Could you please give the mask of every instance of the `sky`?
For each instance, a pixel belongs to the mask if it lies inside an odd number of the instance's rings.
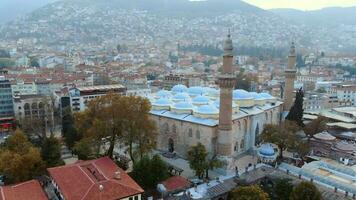
[[[264,9],[281,8],[292,8],[302,10],[315,10],[327,7],[345,7],[356,6],[356,0],[243,0],[246,2],[256,6]]]

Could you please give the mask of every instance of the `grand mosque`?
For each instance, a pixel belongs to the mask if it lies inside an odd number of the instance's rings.
[[[183,85],[177,85],[172,88],[171,91],[163,90],[153,94],[149,97],[152,107],[150,113],[152,118],[156,123],[159,130],[159,135],[157,141],[157,148],[160,150],[177,154],[184,157],[191,146],[200,143],[204,145],[209,153],[222,157],[231,158],[235,158],[248,151],[254,149],[260,142],[260,135],[263,129],[266,124],[278,124],[284,111],[289,110],[292,103],[293,89],[290,85],[286,85],[285,96],[284,102],[288,102],[287,108],[281,100],[266,93],[248,92],[244,90],[234,90],[235,81],[235,77],[233,69],[233,44],[229,34],[224,45],[224,50],[222,72],[218,77],[219,89],[204,87],[192,87],[188,88]],[[295,53],[293,44],[290,52],[288,68],[286,70],[286,78],[293,79],[293,69],[295,65]],[[293,84],[293,81],[286,81],[286,84]]]

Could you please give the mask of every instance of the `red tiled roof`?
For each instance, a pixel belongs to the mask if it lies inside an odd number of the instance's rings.
[[[16,185],[0,187],[0,200],[48,200],[48,199],[40,185],[38,181],[36,180],[33,180],[25,182]]]
[[[174,176],[172,177],[171,177],[161,183],[162,184],[164,185],[168,193],[169,192],[174,191],[187,188],[191,186],[193,184],[183,177],[179,176]]]
[[[140,186],[108,157],[104,157],[95,160],[79,162],[71,165],[62,166],[48,169],[50,175],[58,186],[62,194],[66,200],[95,200],[99,199],[114,200],[136,195],[144,192]],[[120,179],[115,179],[114,175],[118,170],[120,173]],[[105,188],[101,193],[99,189],[100,184]]]

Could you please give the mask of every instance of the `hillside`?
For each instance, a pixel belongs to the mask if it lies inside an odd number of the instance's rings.
[[[300,23],[311,25],[316,25],[320,24],[327,25],[332,25],[332,26],[340,24],[351,25],[356,25],[356,7],[349,7],[345,8],[337,7],[333,7],[329,8],[325,8],[320,10],[310,11],[303,11],[292,9],[275,9],[269,10],[272,12],[284,18]]]

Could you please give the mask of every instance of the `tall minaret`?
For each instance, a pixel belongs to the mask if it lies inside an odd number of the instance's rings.
[[[224,45],[224,50],[223,61],[222,72],[219,76],[220,98],[219,126],[218,135],[218,154],[222,156],[227,156],[231,155],[233,150],[232,133],[232,100],[233,90],[235,83],[235,78],[233,70],[233,46],[231,38],[230,31]]]
[[[293,42],[290,49],[288,60],[288,65],[286,69],[285,70],[285,80],[284,99],[284,104],[283,111],[288,112],[290,112],[289,111],[293,104],[294,96],[294,82],[296,75],[296,67],[295,69],[296,63],[296,55],[294,42]]]

